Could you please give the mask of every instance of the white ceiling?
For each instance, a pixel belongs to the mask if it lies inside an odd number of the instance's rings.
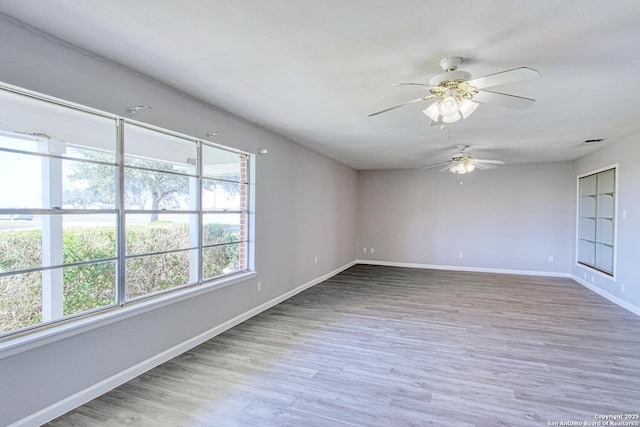
[[[387,168],[415,168],[451,158],[457,144],[468,144],[474,157],[500,159],[510,164],[570,160],[594,150],[599,146],[579,146],[584,139],[605,138],[608,144],[640,131],[640,55],[640,1],[632,0],[277,0],[0,0],[0,11],[69,42],[138,71],[196,97],[281,134],[358,169]],[[428,103],[416,103],[369,119],[366,114],[427,94],[419,87],[391,87],[394,82],[426,82],[441,70],[437,62],[447,56],[461,56],[465,60],[460,68],[476,77],[522,66],[540,70],[541,79],[501,86],[498,91],[537,99],[533,107],[521,111],[483,103],[471,117],[442,130],[421,113]]]

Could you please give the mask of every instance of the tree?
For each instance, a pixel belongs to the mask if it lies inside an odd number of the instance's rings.
[[[189,177],[174,173],[184,171],[177,169],[175,165],[165,162],[128,157],[126,163],[125,176],[124,184],[125,196],[125,206],[129,209],[149,209],[156,211],[163,209],[170,209],[189,208]],[[84,152],[84,157],[92,162],[74,162],[66,176],[69,181],[65,190],[65,203],[77,208],[99,205],[106,208],[115,208],[117,171],[115,166],[93,162],[113,163],[113,154],[94,152]],[[235,197],[238,193],[238,185],[232,182],[206,180],[203,184],[203,190],[214,191],[218,188],[223,188],[229,197]],[[237,175],[228,177],[229,181],[235,181],[240,177]],[[159,218],[156,212],[151,215],[152,222]]]

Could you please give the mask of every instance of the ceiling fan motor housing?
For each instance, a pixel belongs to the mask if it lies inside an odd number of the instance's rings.
[[[465,152],[461,153],[457,153],[452,156],[452,160],[454,161],[458,161],[466,159],[471,159],[469,154]]]
[[[436,75],[429,80],[429,84],[433,86],[437,86],[444,82],[449,81],[456,81],[460,82],[470,80],[472,75],[468,72],[460,70],[455,70],[453,71],[447,71]]]
[[[462,144],[460,144],[456,146],[458,153],[455,153],[452,157],[453,160],[455,160],[463,158],[468,158],[470,154],[465,151],[469,146]]]

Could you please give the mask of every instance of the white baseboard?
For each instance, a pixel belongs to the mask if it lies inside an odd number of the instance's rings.
[[[214,327],[203,333],[174,346],[106,379],[70,396],[10,425],[9,427],[24,427],[39,426],[54,419],[59,416],[131,380],[149,370],[197,346],[239,324],[264,311],[315,285],[320,283],[355,265],[357,261],[353,261],[324,275],[307,282],[284,294],[270,300],[219,325]]]
[[[537,271],[510,269],[497,269],[493,268],[471,267],[461,266],[439,265],[412,263],[372,260],[366,260],[358,259],[356,263],[364,264],[402,267],[417,268],[443,270],[458,271],[480,272],[504,274],[526,275],[556,277],[571,277],[570,273],[555,272]]]
[[[575,275],[571,275],[571,278],[585,287],[614,303],[627,310],[639,316],[640,316],[640,307],[634,305],[629,303],[606,291],[601,288],[597,287],[583,279]]]

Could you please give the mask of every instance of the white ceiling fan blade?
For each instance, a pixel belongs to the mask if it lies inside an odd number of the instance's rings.
[[[395,87],[400,86],[418,86],[436,89],[438,88],[441,89],[439,86],[435,86],[427,84],[419,83],[408,82],[404,83],[405,82],[401,83],[394,83],[391,85]]]
[[[486,170],[493,169],[497,168],[497,166],[490,163],[474,163],[474,166],[479,169],[482,170]]]
[[[527,108],[533,105],[535,101],[534,99],[489,91],[481,90],[472,97],[473,101],[490,104],[500,105],[513,108],[522,109]]]
[[[383,110],[368,114],[368,117],[370,117],[386,112],[402,107],[409,104],[419,102],[425,100],[426,97],[421,97],[416,99],[415,99],[387,108]]]
[[[470,80],[465,82],[478,89],[495,86],[533,79],[540,77],[540,73],[536,70],[526,67],[522,67],[492,74],[482,77]]]
[[[446,165],[446,169],[447,167],[448,169],[450,161],[443,161],[445,162],[441,162],[429,165],[426,166],[421,168],[422,170],[429,169],[437,167]],[[444,168],[443,170],[445,170]]]
[[[474,159],[475,162],[478,163],[492,164],[501,165],[506,164],[502,161],[498,160],[492,160],[478,159]]]
[[[496,167],[495,165],[489,164],[479,163],[474,164],[474,166],[480,170],[484,170],[495,169]]]

